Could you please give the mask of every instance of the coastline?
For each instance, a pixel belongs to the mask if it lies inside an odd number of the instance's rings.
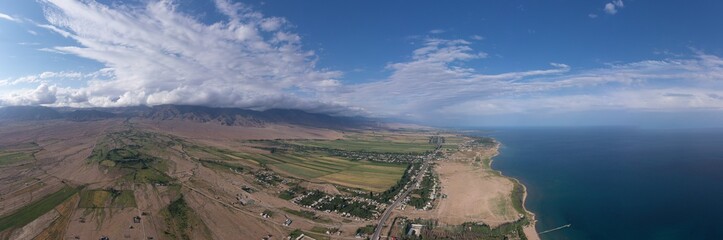
[[[492,166],[495,157],[500,154],[500,148],[502,143],[492,137],[495,143],[494,150],[495,153],[490,157],[489,166],[488,164],[489,169],[493,170],[497,172],[502,176],[513,181],[517,185],[519,185],[522,189],[523,194],[522,199],[522,208],[525,212],[525,216],[529,218],[530,224],[523,227],[524,234],[527,239],[532,240],[541,240],[536,229],[536,215],[532,212],[526,208],[527,187],[523,184],[517,179],[509,176],[504,175],[500,170],[495,170]]]
[[[442,196],[431,211],[411,209],[402,210],[404,216],[413,219],[436,219],[436,223],[440,226],[459,226],[469,223],[482,223],[491,229],[507,224],[505,234],[523,239],[540,240],[535,227],[536,220],[535,215],[525,207],[527,192],[526,187],[517,179],[504,175],[498,170],[493,169],[491,165],[500,153],[501,143],[489,137],[487,142],[477,142],[478,137],[468,136],[460,148],[436,162],[434,170],[438,177]]]

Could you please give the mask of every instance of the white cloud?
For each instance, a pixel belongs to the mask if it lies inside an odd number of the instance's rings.
[[[473,35],[470,37],[472,40],[481,41],[485,39],[485,38],[479,35]]]
[[[587,15],[589,16],[588,17],[593,19],[598,17],[598,15],[596,14],[591,13]]]
[[[499,89],[504,81],[513,81],[532,76],[551,75],[562,73],[569,71],[569,67],[563,64],[554,64],[552,69],[535,70],[494,74],[482,74],[471,68],[464,67],[465,62],[482,58],[486,54],[481,54],[473,50],[467,41],[459,40],[427,39],[423,45],[414,51],[409,61],[388,64],[387,68],[392,71],[390,77],[382,81],[346,86],[347,92],[341,96],[344,102],[357,104],[380,115],[395,116],[411,116],[426,112],[430,113],[437,109],[458,99],[473,98],[490,94],[505,89]]]
[[[624,7],[624,4],[622,0],[615,0],[615,1],[607,3],[605,5],[603,10],[608,14],[613,15],[617,13],[619,9]]]
[[[287,107],[317,108],[321,106],[336,108],[338,104],[332,101],[319,101],[319,97],[339,87],[342,72],[319,69],[315,66],[316,57],[313,51],[304,50],[301,45],[301,38],[295,33],[286,31],[287,20],[276,17],[266,17],[240,3],[233,3],[227,0],[215,0],[217,10],[226,16],[228,20],[211,24],[205,24],[195,17],[178,12],[173,1],[150,1],[141,6],[105,5],[92,1],[41,0],[48,23],[37,25],[78,42],[76,46],[59,46],[40,50],[75,55],[97,61],[105,65],[104,74],[110,78],[88,80],[87,87],[65,89],[55,92],[60,95],[54,105],[89,106],[122,106],[144,104],[151,105],[172,103],[256,108]],[[82,103],[70,99],[86,99]],[[34,101],[15,101],[26,103]]]
[[[7,79],[0,81],[0,86],[15,85],[19,84],[32,83],[46,83],[50,81],[59,80],[63,80],[74,79],[78,80],[84,77],[80,72],[70,72],[63,71],[59,72],[44,72],[39,74],[33,75],[29,75],[21,77],[14,79]]]
[[[29,90],[25,90],[17,92],[11,93],[10,95],[0,98],[0,105],[32,105],[51,104],[56,102],[57,98],[56,96],[58,88],[53,85],[49,85],[45,83],[41,83],[37,88]]]
[[[459,116],[482,116],[517,113],[562,112],[613,109],[649,111],[679,111],[683,109],[723,109],[723,99],[710,96],[723,96],[723,59],[697,51],[693,57],[641,61],[623,64],[612,64],[605,67],[573,71],[569,65],[561,63],[550,63],[551,68],[533,70],[487,74],[478,69],[469,67],[467,62],[480,59],[468,42],[461,40],[428,39],[425,43],[414,51],[409,60],[389,64],[390,76],[382,81],[346,86],[347,91],[340,95],[344,102],[353,103],[383,116],[412,117],[424,121],[431,121]]]
[[[444,29],[432,29],[434,30],[430,30],[429,33],[432,34],[441,34],[447,31],[443,30]]]
[[[596,110],[623,110],[664,112],[675,111],[702,110],[718,110],[723,109],[723,100],[718,96],[723,96],[723,91],[694,88],[676,88],[627,90],[606,92],[601,94],[581,94],[554,96],[539,96],[528,98],[503,98],[468,101],[445,107],[440,112],[451,115],[461,116],[515,114],[523,114],[539,112],[552,113],[559,113]]]
[[[271,18],[267,18],[263,20],[262,20],[260,25],[262,30],[271,32],[276,31],[280,28],[285,24],[286,24],[286,20],[283,18],[273,17]]]
[[[609,14],[613,15],[617,13],[617,11],[616,6],[612,3],[606,3],[605,8],[604,6],[604,11]]]
[[[624,4],[622,0],[617,0],[613,1],[613,3],[616,7],[623,8],[624,6]]]
[[[19,19],[15,18],[3,13],[0,13],[0,19],[2,19],[15,22],[22,22]]]

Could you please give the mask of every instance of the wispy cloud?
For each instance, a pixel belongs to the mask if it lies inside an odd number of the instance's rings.
[[[687,109],[723,109],[723,100],[712,96],[723,96],[723,85],[719,82],[723,77],[723,59],[697,51],[692,57],[642,61],[623,64],[612,64],[606,67],[574,71],[568,64],[550,63],[552,68],[493,74],[486,74],[474,68],[466,67],[466,62],[481,58],[480,54],[470,47],[468,42],[461,40],[428,39],[426,43],[413,52],[409,61],[388,64],[391,73],[388,79],[381,81],[349,86],[349,91],[343,95],[346,102],[355,103],[382,115],[409,117],[426,120],[458,116],[483,116],[518,113],[561,112],[600,110],[680,111]]]
[[[9,15],[2,13],[0,13],[0,19],[2,19],[15,22],[20,22],[22,21],[16,18],[12,17]]]
[[[349,91],[342,96],[345,102],[358,104],[379,114],[388,115],[412,116],[427,113],[463,99],[476,98],[482,96],[489,96],[504,88],[503,83],[519,80],[530,76],[553,75],[569,71],[569,66],[562,64],[553,64],[552,68],[499,74],[481,74],[472,68],[464,67],[464,62],[484,58],[488,54],[474,50],[469,46],[470,42],[462,40],[426,39],[424,45],[414,51],[409,61],[388,64],[387,68],[392,71],[390,76],[386,80],[356,85],[348,86]]]
[[[24,76],[19,78],[13,79],[8,79],[0,80],[0,86],[4,86],[21,84],[30,83],[48,83],[51,81],[63,80],[72,79],[81,79],[85,76],[79,72],[70,72],[62,71],[60,72],[44,72],[39,74],[33,75]]]

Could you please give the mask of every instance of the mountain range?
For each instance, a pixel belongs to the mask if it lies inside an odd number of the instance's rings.
[[[236,108],[222,108],[185,105],[158,105],[156,106],[142,106],[107,108],[57,108],[38,106],[13,106],[0,108],[0,121],[27,121],[50,120],[93,121],[116,118],[137,119],[156,121],[179,120],[206,123],[214,123],[229,126],[262,127],[269,123],[278,124],[287,124],[311,127],[330,128],[343,128],[375,126],[379,123],[371,118],[359,117],[333,116],[325,114],[313,113],[292,109],[272,109],[260,111]]]

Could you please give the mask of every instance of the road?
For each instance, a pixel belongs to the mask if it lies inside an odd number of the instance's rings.
[[[394,202],[387,207],[385,211],[382,215],[377,226],[373,235],[372,236],[371,240],[380,240],[381,232],[383,228],[385,223],[388,219],[393,211],[408,195],[412,190],[416,189],[416,184],[420,182],[425,174],[424,174],[428,168],[430,159],[436,154],[439,148],[436,151],[426,157],[423,161],[423,165],[421,169],[418,173],[416,177],[408,189],[401,194]]]

